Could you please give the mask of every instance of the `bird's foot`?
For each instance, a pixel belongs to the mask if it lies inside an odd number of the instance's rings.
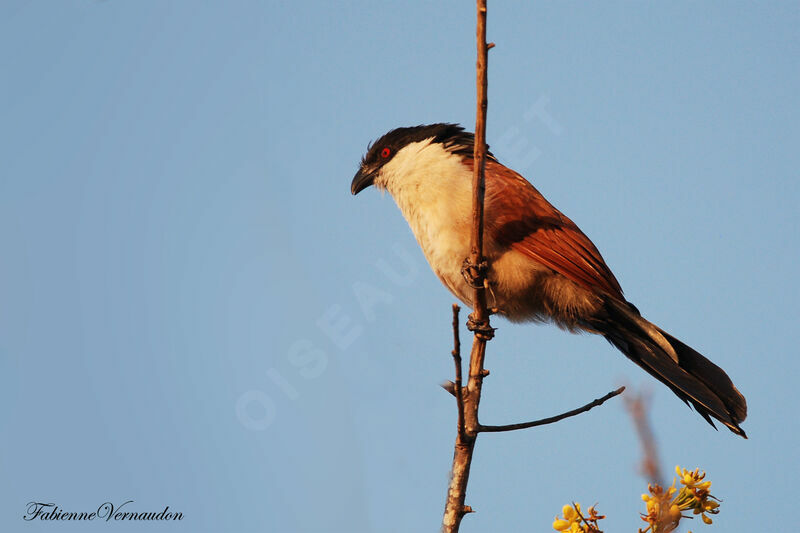
[[[497,329],[490,326],[488,318],[485,320],[478,320],[473,317],[473,313],[468,316],[467,326],[468,330],[473,332],[484,339],[489,340],[494,337],[494,331]]]
[[[488,271],[488,263],[484,260],[476,265],[471,262],[469,256],[462,262],[461,273],[466,283],[471,287],[475,289],[484,288],[485,284],[486,275]]]

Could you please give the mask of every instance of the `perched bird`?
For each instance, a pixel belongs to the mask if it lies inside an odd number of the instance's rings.
[[[642,317],[636,307],[625,299],[621,287],[594,244],[571,220],[555,208],[521,175],[501,164],[491,153],[487,153],[485,171],[485,211],[484,254],[489,263],[487,299],[490,307],[513,322],[550,321],[571,332],[584,331],[602,335],[622,353],[668,387],[714,426],[710,417],[716,418],[733,432],[747,438],[739,425],[746,417],[746,401],[723,370],[702,355]],[[394,129],[369,146],[350,187],[354,195],[371,185],[389,191],[410,226],[429,263],[443,284],[461,301],[472,307],[472,289],[462,274],[462,264],[470,253],[474,135],[457,125],[441,123]]]

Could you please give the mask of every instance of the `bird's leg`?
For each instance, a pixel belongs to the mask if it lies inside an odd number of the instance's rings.
[[[461,273],[467,285],[475,289],[483,288],[488,290],[489,284],[486,275],[488,271],[488,264],[484,259],[477,264],[471,263],[469,256],[462,262]],[[467,327],[468,329],[487,340],[493,338],[495,329],[490,326],[488,319],[476,320],[474,311],[468,316]]]

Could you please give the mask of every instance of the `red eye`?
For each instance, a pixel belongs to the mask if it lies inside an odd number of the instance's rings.
[[[385,159],[386,158],[387,158],[391,155],[391,151],[390,148],[386,147],[381,151],[381,157]]]

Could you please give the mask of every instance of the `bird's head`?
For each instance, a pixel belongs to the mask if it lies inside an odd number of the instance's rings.
[[[351,184],[351,191],[353,195],[372,185],[384,189],[394,177],[417,170],[419,165],[435,163],[436,159],[452,155],[464,158],[472,158],[473,154],[474,135],[455,124],[440,123],[436,124],[398,128],[390,131],[369,145]],[[486,157],[493,158],[489,152]]]

